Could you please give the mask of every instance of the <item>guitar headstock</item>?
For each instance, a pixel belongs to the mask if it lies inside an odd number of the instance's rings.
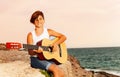
[[[18,49],[22,48],[22,44],[17,42],[6,42],[6,48],[9,49]]]

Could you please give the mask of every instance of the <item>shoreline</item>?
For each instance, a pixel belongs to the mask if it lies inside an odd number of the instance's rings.
[[[94,71],[96,73],[100,72],[104,72],[115,75],[120,76],[120,71],[111,70],[107,70],[97,69],[85,69],[88,71]]]

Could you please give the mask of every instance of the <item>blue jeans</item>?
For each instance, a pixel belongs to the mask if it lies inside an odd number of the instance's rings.
[[[30,57],[31,63],[31,67],[36,68],[43,69],[44,70],[48,70],[48,69],[52,63],[53,65],[54,63],[54,62],[46,60],[40,60],[36,57]]]

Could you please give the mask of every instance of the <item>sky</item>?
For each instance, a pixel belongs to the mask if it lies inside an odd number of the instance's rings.
[[[68,48],[72,48],[95,47],[101,47],[116,46],[120,46],[120,0],[0,0],[0,43],[13,42],[27,43],[26,42],[26,37],[28,33],[34,30],[34,26],[29,21],[32,14],[34,12],[37,10],[42,10],[45,16],[45,27],[50,28],[63,34],[66,35],[67,39],[66,41],[65,41]]]

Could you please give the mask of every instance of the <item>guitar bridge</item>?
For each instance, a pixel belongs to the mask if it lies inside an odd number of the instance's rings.
[[[59,47],[59,53],[60,57],[62,57],[62,53],[60,45],[58,45]]]

